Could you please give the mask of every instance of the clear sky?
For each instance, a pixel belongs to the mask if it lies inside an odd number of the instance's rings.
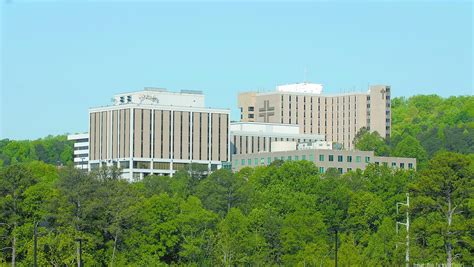
[[[173,89],[204,90],[207,106],[232,109],[232,119],[239,119],[236,96],[238,92],[256,89],[272,91],[277,84],[303,82],[306,67],[308,81],[325,84],[325,92],[366,91],[368,84],[391,84],[394,96],[409,96],[417,94],[438,94],[444,96],[473,94],[473,5],[471,1],[421,2],[298,2],[238,2],[230,3],[204,2],[179,2],[175,3],[120,1],[83,2],[77,1],[33,1],[1,0],[1,89],[0,138],[29,139],[48,135],[87,131],[88,107],[108,105],[113,94],[152,86]]]

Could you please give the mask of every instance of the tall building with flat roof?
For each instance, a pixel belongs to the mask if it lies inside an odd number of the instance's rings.
[[[386,138],[390,136],[391,124],[390,86],[382,85],[370,86],[368,92],[360,92],[323,95],[323,88],[322,84],[304,83],[277,86],[273,92],[247,92],[238,94],[238,104],[241,114],[240,118],[242,122],[258,122],[288,124],[298,126],[300,134],[324,135],[327,141],[341,143],[345,149],[353,149],[353,140],[358,131],[365,126],[371,131],[377,131],[382,137]]]
[[[119,94],[113,98],[114,104],[110,106],[91,108],[89,112],[89,169],[95,169],[102,165],[115,165],[123,169],[123,177],[133,180],[138,180],[149,174],[172,175],[177,170],[186,169],[192,164],[199,164],[205,166],[210,170],[218,169],[222,166],[222,162],[227,162],[230,158],[229,133],[229,109],[220,109],[206,108],[204,102],[204,95],[198,91],[191,91],[171,92],[165,89],[151,88],[146,87],[144,91]]]

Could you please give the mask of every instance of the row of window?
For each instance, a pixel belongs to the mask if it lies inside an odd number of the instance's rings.
[[[254,158],[253,161],[250,158],[246,160],[241,158],[240,166],[256,166],[265,165],[265,158]],[[301,159],[298,155],[294,156],[290,156],[284,157],[285,156],[278,157],[274,157],[273,160],[307,160],[306,155],[301,155]],[[325,155],[320,154],[319,157],[319,162],[325,162]],[[343,162],[344,157],[341,155],[337,155],[337,162]],[[360,156],[355,156],[355,162],[360,163],[363,157]],[[334,162],[334,155],[328,155],[328,162]],[[268,166],[272,161],[272,157],[266,157],[266,163]],[[346,162],[353,162],[353,156],[347,156]],[[370,163],[370,157],[365,155],[364,163]],[[314,161],[314,156],[315,155],[311,154],[307,157],[309,161]],[[404,170],[405,166],[405,163],[400,163],[398,167]],[[397,162],[392,162],[390,167],[397,167]],[[408,162],[408,169],[413,169],[413,164]],[[239,165],[239,161],[235,159],[234,163],[236,167]],[[388,166],[388,162],[383,162],[383,166]],[[380,165],[380,162],[375,162],[376,165]]]

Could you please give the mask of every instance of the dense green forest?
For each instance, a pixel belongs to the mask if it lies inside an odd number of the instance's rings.
[[[17,266],[33,266],[34,229],[37,225],[38,266],[77,266],[77,239],[83,239],[83,260],[86,266],[142,266],[185,265],[204,266],[221,265],[230,266],[243,265],[326,266],[334,264],[336,231],[338,235],[338,259],[340,266],[399,266],[405,264],[406,232],[403,226],[396,232],[396,221],[404,222],[406,210],[410,218],[410,262],[419,264],[451,262],[468,266],[474,265],[474,221],[472,216],[474,211],[474,97],[415,96],[410,98],[396,98],[392,100],[392,139],[386,141],[377,134],[361,131],[356,139],[356,148],[367,150],[375,150],[377,154],[416,157],[420,163],[417,171],[394,170],[383,166],[370,165],[365,171],[358,170],[342,175],[331,171],[321,174],[313,163],[306,161],[276,161],[267,167],[246,168],[236,173],[221,169],[208,176],[199,170],[181,171],[173,177],[149,176],[139,182],[131,183],[120,179],[118,169],[102,169],[88,174],[71,168],[72,145],[64,135],[31,141],[0,140],[0,251],[0,266],[15,262]],[[410,197],[410,208],[401,206],[398,214],[396,204],[406,202],[406,192]]]

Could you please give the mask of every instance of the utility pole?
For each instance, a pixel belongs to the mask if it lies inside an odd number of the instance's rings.
[[[37,264],[37,230],[38,222],[35,222],[34,225],[34,267],[35,267],[39,266]]]
[[[78,267],[83,267],[82,258],[82,243],[83,239],[79,238],[77,238],[76,241],[79,242],[79,245],[77,253],[78,253]]]
[[[398,235],[398,225],[402,225],[406,226],[406,254],[405,256],[406,266],[409,267],[409,228],[410,224],[409,217],[409,193],[406,193],[406,197],[407,197],[406,203],[402,202],[398,202],[396,205],[397,211],[397,215],[399,212],[399,206],[406,206],[406,222],[404,223],[400,222],[396,222],[396,231]]]
[[[339,229],[335,228],[335,267],[338,267],[338,253],[337,255],[338,251],[338,230]]]

